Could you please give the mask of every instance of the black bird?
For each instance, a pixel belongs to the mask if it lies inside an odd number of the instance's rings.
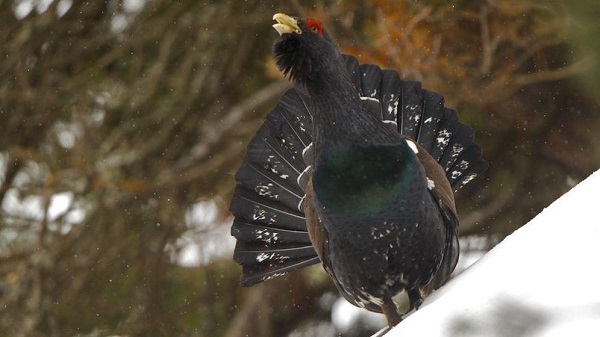
[[[249,144],[242,164],[236,175],[236,186],[230,209],[235,218],[231,233],[237,240],[233,259],[243,266],[242,286],[249,286],[303,267],[320,262],[345,298],[354,305],[385,314],[391,327],[402,319],[391,297],[403,290],[409,295],[411,308],[418,308],[424,296],[447,281],[457,262],[459,253],[457,233],[458,223],[453,190],[457,190],[486,168],[480,149],[473,141],[473,130],[459,122],[454,111],[444,107],[442,95],[422,89],[419,82],[403,81],[395,70],[383,70],[372,64],[359,64],[356,58],[339,52],[332,38],[318,20],[295,18],[279,13],[274,16],[275,28],[280,35],[272,49],[278,68],[294,82],[295,86],[284,94]]]

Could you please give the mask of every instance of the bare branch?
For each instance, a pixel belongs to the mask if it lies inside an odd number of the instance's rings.
[[[284,80],[279,80],[262,89],[231,108],[227,114],[217,124],[205,125],[202,129],[203,138],[201,147],[196,150],[197,154],[201,155],[205,154],[209,147],[219,141],[225,132],[236,127],[244,117],[250,112],[258,108],[262,105],[272,100],[278,96],[291,86],[289,82]]]
[[[546,81],[553,81],[563,79],[581,74],[584,70],[588,68],[591,63],[589,59],[582,59],[565,67],[553,70],[544,70],[540,71],[530,74],[524,75],[520,75],[515,77],[514,82],[518,87],[524,86],[539,82]]]
[[[21,261],[29,258],[34,252],[35,251],[29,250],[25,250],[27,251],[22,251],[12,252],[11,254],[3,256],[0,256],[0,265],[8,264],[10,263],[17,262],[21,262]]]

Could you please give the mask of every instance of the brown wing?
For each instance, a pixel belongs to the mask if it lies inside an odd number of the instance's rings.
[[[437,201],[447,229],[447,242],[444,256],[441,264],[438,270],[430,282],[425,286],[420,289],[425,297],[434,290],[440,287],[447,282],[458,261],[459,253],[458,230],[459,222],[455,204],[454,193],[444,170],[439,164],[425,149],[415,142],[418,150],[417,156],[423,167],[427,178],[434,182],[430,191],[435,200]]]
[[[449,216],[452,217],[457,218],[457,214],[455,206],[454,193],[443,168],[424,148],[415,141],[411,140],[416,144],[418,151],[417,156],[425,171],[426,177],[434,182],[433,190],[431,189],[432,193],[438,201],[444,212],[450,212]]]
[[[312,184],[312,176],[310,176],[306,185],[305,206],[304,210],[305,212],[306,223],[310,239],[319,257],[327,270],[329,267],[329,262],[323,254],[327,254],[328,248],[328,235],[317,214],[313,203],[313,199],[312,195],[313,191]]]

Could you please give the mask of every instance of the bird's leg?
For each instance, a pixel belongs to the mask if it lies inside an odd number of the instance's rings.
[[[396,304],[393,302],[391,294],[387,290],[383,297],[383,302],[381,306],[383,312],[386,317],[389,327],[391,328],[399,323],[402,319],[402,318],[398,311]]]
[[[420,291],[417,287],[413,289],[407,289],[407,293],[409,298],[409,303],[410,307],[409,311],[414,310],[412,309],[418,310],[418,309],[421,305],[423,303],[423,299],[421,295]]]

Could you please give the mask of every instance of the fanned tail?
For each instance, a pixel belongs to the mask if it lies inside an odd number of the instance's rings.
[[[300,95],[294,88],[283,95],[279,103],[268,115],[264,123],[250,142],[243,162],[236,175],[237,184],[229,210],[235,217],[231,232],[237,241],[233,259],[243,266],[242,285],[249,286],[320,261],[310,241],[306,226],[302,204],[305,194],[303,181],[307,167],[303,159],[303,154],[312,141],[310,133],[312,126],[311,117]]]
[[[420,82],[402,81],[395,70],[383,70],[377,66],[369,64],[360,65],[355,57],[343,54],[349,74],[360,95],[368,99],[370,105],[375,99],[379,104],[379,113],[382,121],[395,125],[400,133],[415,140],[432,155],[445,170],[447,178],[455,192],[487,168],[487,163],[481,159],[481,148],[473,141],[473,129],[459,122],[455,111],[444,106],[444,98],[439,94],[422,89]]]

